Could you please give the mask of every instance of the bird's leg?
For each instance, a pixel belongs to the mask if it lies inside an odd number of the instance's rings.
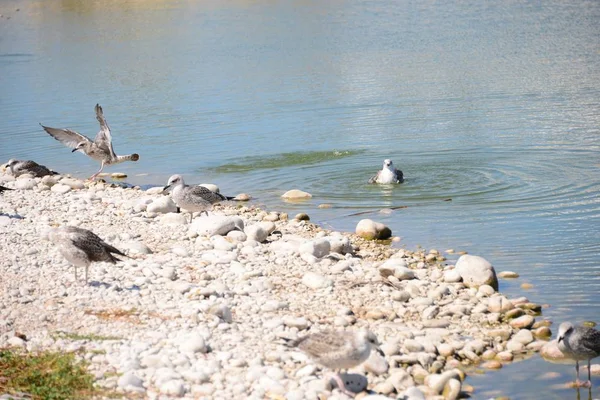
[[[90,267],[86,265],[85,268],[85,283],[87,286],[88,280],[88,267]]]
[[[577,373],[577,378],[575,381],[575,387],[579,388],[582,387],[590,387],[592,383],[591,384],[591,375],[589,370],[589,364],[590,360],[588,360],[588,374],[590,374],[587,378],[590,378],[587,382],[581,382],[579,379],[579,361],[575,361],[575,370]]]
[[[591,370],[590,359],[588,359],[588,365],[587,363],[588,369],[588,380],[585,382],[583,382],[582,386],[587,388],[591,388]]]
[[[78,279],[77,274],[77,266],[74,265],[73,267],[74,267],[75,283],[76,283]]]
[[[104,160],[103,162],[102,160],[100,169],[87,180],[95,180],[96,177],[102,172],[104,165]]]
[[[346,390],[345,384],[339,373],[336,373],[331,376],[335,381],[339,390],[350,397],[354,398],[356,394],[356,393],[353,392],[347,389]]]

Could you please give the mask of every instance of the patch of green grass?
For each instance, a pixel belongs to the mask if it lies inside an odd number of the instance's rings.
[[[57,338],[75,340],[101,341],[112,340],[120,340],[120,337],[112,336],[106,336],[91,334],[81,334],[70,332],[57,331],[52,335],[55,339]]]
[[[24,353],[9,349],[0,349],[0,393],[7,393],[12,394],[25,393],[35,400],[46,399],[50,400],[83,399],[92,397],[95,391],[93,384],[94,378],[86,369],[87,364],[83,361],[77,361],[72,353],[43,352],[37,353]]]

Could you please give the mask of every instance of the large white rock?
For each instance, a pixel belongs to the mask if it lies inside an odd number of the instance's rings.
[[[363,219],[358,222],[355,230],[356,234],[361,237],[368,240],[380,240],[387,239],[391,237],[392,233],[391,229],[381,223],[368,219]]]
[[[177,206],[170,197],[166,196],[161,196],[150,203],[147,207],[147,212],[158,213],[172,213],[177,211]]]
[[[310,271],[304,274],[302,279],[302,283],[306,286],[313,289],[318,289],[330,286],[332,285],[332,281],[321,275]]]
[[[146,193],[153,195],[157,195],[163,193],[164,190],[162,189],[165,187],[161,186],[157,186],[159,187],[153,187],[146,190]]]
[[[60,183],[68,186],[72,189],[83,189],[85,188],[85,184],[81,180],[70,178],[64,178],[60,180]]]
[[[159,219],[160,224],[167,225],[184,225],[188,223],[188,218],[186,214],[182,213],[171,213],[171,212],[165,214],[161,216],[160,221]]]
[[[311,194],[300,190],[294,189],[293,189],[284,193],[281,197],[285,199],[291,199],[289,200],[300,199],[307,199],[312,197],[312,195]]]
[[[301,253],[313,255],[315,257],[320,258],[324,257],[329,254],[331,245],[327,239],[322,238],[306,242],[299,247],[299,252]]]
[[[498,290],[498,281],[494,267],[488,261],[482,257],[467,254],[460,257],[456,263],[455,267],[462,278],[465,286],[479,288],[477,287],[488,284],[496,290]]]
[[[119,245],[118,247],[122,250],[128,250],[133,253],[142,254],[152,254],[152,250],[146,245],[144,243],[137,241],[133,240],[131,241],[125,242]]]
[[[200,235],[206,235],[210,236],[217,235],[226,236],[230,231],[237,230],[244,231],[244,222],[240,217],[234,216],[224,216],[210,215],[212,216],[200,217],[195,218],[189,228],[190,232],[194,232]]]
[[[32,178],[26,178],[22,179],[17,179],[15,185],[16,189],[26,190],[30,190],[34,188],[37,184],[36,180]]]
[[[352,253],[353,251],[352,245],[349,238],[342,236],[330,236],[325,238],[330,244],[330,251],[335,253],[344,254]]]
[[[143,388],[143,381],[131,371],[128,371],[119,378],[118,382],[118,386],[123,389],[126,390],[130,389],[131,387],[136,388]]]
[[[248,226],[243,230],[247,237],[247,240],[252,240],[256,241],[260,243],[264,242],[267,238],[269,233],[264,227],[259,224],[256,224]]]
[[[203,337],[198,334],[191,334],[183,339],[180,345],[180,350],[184,352],[198,353],[206,353],[207,349],[205,341]]]
[[[51,187],[51,191],[54,193],[65,194],[71,191],[72,190],[70,186],[59,183]]]

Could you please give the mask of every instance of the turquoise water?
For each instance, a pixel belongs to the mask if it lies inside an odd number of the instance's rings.
[[[189,183],[214,182],[228,195],[247,192],[268,209],[307,213],[323,226],[352,231],[360,218],[369,217],[385,223],[402,239],[400,246],[463,250],[486,257],[500,270],[514,270],[522,276],[516,281],[501,281],[501,290],[511,296],[526,295],[533,301],[549,305],[543,315],[556,322],[600,319],[600,261],[600,1],[501,2],[472,0],[443,2],[377,1],[286,2],[6,0],[0,4],[0,161],[22,157],[86,178],[99,166],[48,137],[37,124],[71,128],[93,137],[98,130],[93,106],[100,102],[113,132],[117,154],[140,153],[141,161],[108,168],[129,174],[128,183],[161,186],[171,174],[182,173]],[[577,398],[576,390],[560,390],[556,386],[573,378],[575,368],[549,364],[536,357],[469,380],[476,387],[475,398],[501,393],[516,398]],[[407,179],[404,184],[392,188],[365,184],[386,158],[391,158]],[[292,187],[313,193],[311,201],[298,204],[284,203],[279,196]],[[546,372],[559,372],[560,376],[540,380]],[[523,282],[533,283],[533,290],[519,289]],[[403,206],[390,214],[378,210]]]

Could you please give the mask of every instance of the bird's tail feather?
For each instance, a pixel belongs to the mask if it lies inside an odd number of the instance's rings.
[[[115,158],[117,159],[110,164],[115,164],[127,161],[138,161],[140,157],[139,156],[137,153],[133,153],[135,154],[125,155],[119,155]]]

